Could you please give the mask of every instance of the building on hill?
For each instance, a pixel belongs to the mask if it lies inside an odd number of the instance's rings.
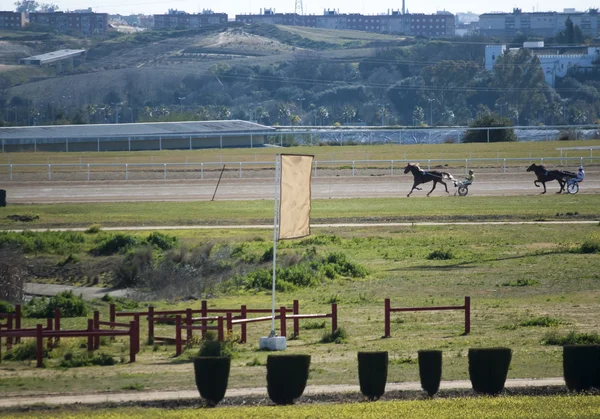
[[[565,29],[565,23],[568,18],[572,19],[573,24],[579,26],[582,32],[585,37],[596,38],[600,36],[600,13],[595,9],[591,9],[586,12],[578,12],[573,9],[566,9],[562,12],[541,12],[523,13],[521,9],[516,8],[510,13],[504,13],[500,12],[486,13],[479,16],[480,35],[499,37],[505,39],[513,38],[519,35],[537,36],[547,38],[554,37]]]
[[[24,13],[20,12],[4,11],[0,11],[0,29],[7,30],[13,30],[22,28],[25,24],[25,17]]]
[[[185,12],[172,9],[169,9],[169,13],[160,15],[154,15],[154,29],[161,29],[188,28],[199,28],[213,25],[226,24],[228,20],[228,15],[225,13],[215,13],[211,10],[203,10],[202,13],[196,14],[189,14]]]
[[[528,49],[538,57],[541,66],[543,70],[546,83],[555,88],[557,78],[564,78],[570,71],[585,72],[592,71],[599,66],[593,63],[600,63],[600,47],[578,46],[556,46],[546,47],[543,41],[537,42],[525,42],[522,47]],[[491,72],[499,56],[506,53],[512,53],[517,51],[521,48],[507,49],[506,45],[487,45],[485,51],[485,68]]]
[[[423,14],[403,14],[399,11],[388,10],[387,14],[375,15],[365,15],[356,13],[346,14],[341,14],[336,10],[324,10],[323,15],[301,15],[294,13],[276,13],[274,9],[261,10],[261,14],[244,14],[236,15],[236,22],[251,24],[260,23],[310,27],[328,29],[348,29],[380,33],[393,33],[417,36],[418,35],[434,38],[454,37],[455,33],[455,18],[453,14],[444,11],[429,15]]]
[[[29,14],[29,23],[33,24],[48,27],[55,31],[61,33],[88,36],[105,36],[108,31],[108,13],[95,13],[87,11],[81,12],[61,12],[45,13],[33,12]]]

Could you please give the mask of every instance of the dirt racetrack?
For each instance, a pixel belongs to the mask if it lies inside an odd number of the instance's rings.
[[[68,182],[53,181],[31,182],[3,182],[0,188],[7,190],[7,202],[12,203],[110,202],[175,201],[202,201],[211,199],[215,190],[216,179],[202,180],[159,180]],[[404,198],[412,186],[412,177],[405,175],[390,176],[320,177],[312,180],[312,199],[357,198],[395,197]],[[536,188],[533,183],[535,177],[530,174],[483,174],[478,176],[475,183],[469,187],[469,196],[501,196],[534,195],[541,193],[543,188]],[[215,200],[245,200],[272,199],[274,192],[273,179],[255,178],[253,179],[223,179],[218,189]],[[600,193],[600,175],[596,172],[586,173],[586,181],[580,185],[580,194]],[[432,184],[424,184],[422,191],[414,191],[411,198],[425,197]],[[548,195],[558,191],[558,182],[547,183]],[[439,184],[431,196],[445,196],[444,186]],[[456,190],[450,182],[447,187],[451,196]]]

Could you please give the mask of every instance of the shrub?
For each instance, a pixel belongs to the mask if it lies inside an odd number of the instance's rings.
[[[429,260],[449,260],[454,258],[454,257],[453,253],[449,250],[439,249],[430,253],[427,258]]]
[[[442,371],[442,351],[436,350],[420,350],[418,354],[419,372],[422,389],[427,392],[429,397],[433,396],[438,392],[440,384]]]
[[[499,129],[489,130],[489,142],[507,142],[516,141],[517,138],[512,127],[512,123],[510,119],[501,117],[495,114],[485,114],[476,119],[470,126],[471,128],[492,127],[508,127],[505,129]],[[488,142],[488,134],[487,130],[478,129],[476,130],[467,130],[467,131],[462,140],[463,143],[484,142]]]
[[[0,247],[6,247],[18,249],[25,253],[36,253],[65,254],[80,251],[81,244],[85,242],[85,238],[83,234],[78,232],[71,232],[67,231],[63,232],[48,231],[42,232],[24,231],[20,233],[6,232],[0,232]]]
[[[579,252],[585,254],[600,253],[600,237],[593,237],[588,239],[582,243],[579,249]]]
[[[306,330],[322,329],[326,328],[326,321],[324,320],[320,322],[318,321],[304,323],[301,327]]]
[[[558,319],[546,316],[538,317],[523,321],[518,325],[528,327],[554,327],[560,325],[560,320]]]
[[[101,230],[101,225],[99,224],[91,224],[89,228],[85,230],[85,233],[88,234],[96,234],[100,232]]]
[[[88,315],[88,306],[81,296],[74,295],[72,291],[64,291],[47,299],[44,297],[38,298],[34,297],[24,306],[24,316],[30,318],[54,318],[55,309],[60,309],[61,313],[61,317],[82,317]]]
[[[135,246],[139,245],[139,238],[126,234],[119,233],[119,234],[109,236],[99,243],[91,252],[94,254],[104,256],[112,255]]]
[[[219,342],[216,338],[216,334],[208,331],[204,339],[202,339],[198,355],[200,357],[225,357],[232,358],[237,355],[237,340],[235,336],[230,333],[223,342]]]
[[[14,312],[14,309],[11,303],[1,300],[0,301],[0,313],[4,313],[5,314]]]
[[[196,385],[201,396],[206,402],[211,407],[216,405],[224,398],[227,388],[231,362],[231,358],[227,357],[200,357],[194,359],[194,368]]]
[[[35,339],[31,340],[27,339],[22,343],[14,346],[13,349],[7,352],[4,357],[5,360],[24,361],[37,359],[37,343]],[[44,346],[43,353],[43,357],[48,357],[48,352]]]
[[[358,352],[358,369],[360,388],[361,393],[370,401],[377,401],[385,392],[385,388],[387,379],[388,365],[388,352]]]
[[[556,331],[552,331],[545,334],[543,338],[541,339],[541,343],[545,345],[555,345],[559,346],[568,345],[596,344],[600,344],[600,336],[596,333],[586,334],[588,333],[578,333],[574,331],[569,332],[566,336],[560,336]]]
[[[63,267],[69,264],[76,264],[80,262],[79,257],[75,256],[77,255],[69,254],[64,260],[60,261],[56,264],[59,267]]]
[[[339,344],[346,343],[347,339],[347,333],[344,328],[338,327],[335,331],[331,332],[327,331],[323,333],[320,342],[323,343],[334,343]]]
[[[78,353],[74,353],[70,351],[65,353],[59,365],[60,367],[65,368],[75,368],[94,365],[99,366],[111,366],[116,364],[115,359],[111,356],[107,354],[103,353],[94,354],[93,356],[86,352]]]
[[[367,277],[368,273],[367,269],[360,265],[347,260],[347,257],[344,253],[339,252],[335,253],[331,253],[327,255],[324,261],[325,268],[329,267],[333,269],[337,277],[337,275],[354,278],[362,278]],[[334,278],[332,277],[326,274],[329,278]]]
[[[153,232],[146,238],[145,242],[162,250],[168,250],[173,248],[177,246],[178,242],[178,237],[172,236],[158,232]]]
[[[503,390],[511,360],[512,352],[510,348],[481,348],[479,349],[469,349],[468,357],[469,361],[469,375],[474,391],[485,394],[492,395],[497,395]]]
[[[600,388],[600,345],[566,345],[563,349],[563,369],[565,382],[569,390],[578,392],[590,390],[593,387]]]
[[[286,405],[293,404],[294,400],[298,398],[302,395],[306,385],[308,377],[311,358],[310,355],[295,354],[291,355],[269,355],[267,359],[267,388],[270,399],[276,404],[281,405]]]

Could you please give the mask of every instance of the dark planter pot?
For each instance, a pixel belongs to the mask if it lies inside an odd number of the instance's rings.
[[[434,396],[439,390],[442,372],[442,351],[436,350],[423,350],[418,352],[418,357],[420,380],[422,388],[428,395],[430,397]]]
[[[388,352],[358,352],[358,367],[360,390],[363,395],[370,401],[377,401],[385,392],[385,388],[387,379],[388,365]]]
[[[469,373],[473,388],[475,392],[491,395],[496,395],[502,392],[506,379],[511,360],[512,354],[511,349],[507,348],[482,348],[480,349],[470,349],[468,354],[469,362]]]
[[[293,404],[294,400],[300,397],[305,389],[308,377],[311,358],[310,355],[269,355],[267,359],[267,388],[269,397],[275,404],[282,405],[286,405]]]
[[[566,385],[570,391],[575,391],[579,392],[589,390],[593,388],[600,388],[600,345],[566,345],[563,349],[563,370]]]
[[[211,406],[215,406],[223,399],[227,389],[231,361],[229,357],[198,357],[194,359],[194,368],[196,385],[202,398],[206,401],[207,405]]]
[[[5,207],[6,205],[6,190],[0,189],[0,207]]]

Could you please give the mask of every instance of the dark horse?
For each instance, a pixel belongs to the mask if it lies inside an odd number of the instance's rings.
[[[406,197],[410,197],[410,196],[414,189],[420,190],[420,188],[417,188],[418,185],[432,181],[434,182],[431,191],[426,195],[429,196],[431,192],[435,189],[438,182],[445,186],[446,193],[449,193],[446,183],[442,180],[449,180],[451,181],[455,179],[449,173],[436,171],[422,171],[418,164],[410,164],[409,162],[404,171],[405,174],[412,172],[414,178],[414,182],[411,190]]]
[[[545,182],[556,180],[560,185],[560,190],[556,193],[558,194],[562,193],[565,185],[570,177],[576,177],[576,174],[568,171],[552,170],[548,171],[544,165],[533,164],[527,169],[527,173],[533,171],[536,175],[538,179],[534,181],[535,187],[540,187],[539,183],[541,183],[545,191],[541,193],[546,194],[546,189]]]

